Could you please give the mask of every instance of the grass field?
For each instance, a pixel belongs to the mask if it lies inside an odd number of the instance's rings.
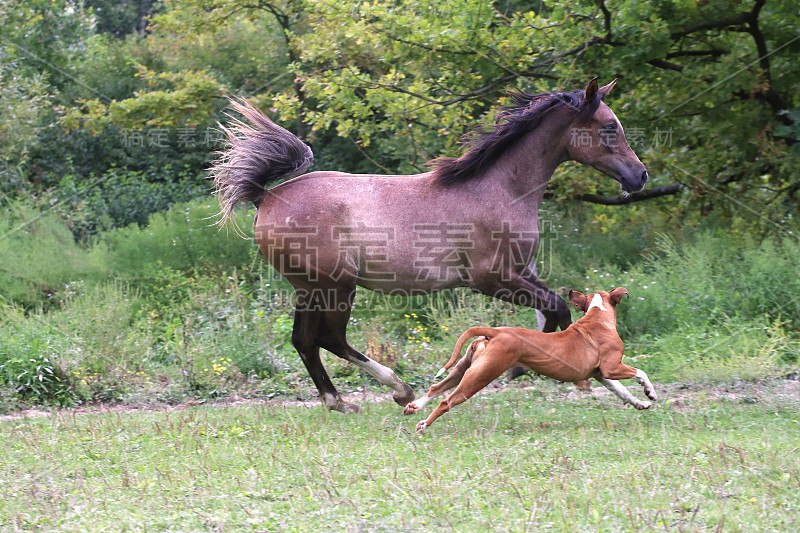
[[[189,406],[157,411],[62,411],[43,416],[6,418],[0,421],[0,528],[4,531],[432,531],[439,529],[457,531],[791,531],[800,529],[800,382],[780,380],[731,386],[708,385],[701,388],[661,387],[658,408],[638,413],[596,387],[594,396],[578,396],[570,387],[546,381],[523,382],[484,394],[456,409],[421,436],[412,432],[418,417],[404,417],[394,403],[361,401],[364,414],[347,416],[304,405],[260,403]]]

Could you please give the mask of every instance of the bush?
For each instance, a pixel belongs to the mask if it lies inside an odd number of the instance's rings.
[[[169,210],[152,215],[147,226],[130,225],[103,233],[93,247],[92,254],[112,272],[130,279],[137,279],[154,274],[154,268],[164,268],[182,272],[190,272],[200,269],[230,270],[234,268],[247,268],[257,261],[257,249],[251,240],[243,239],[219,230],[213,223],[218,207],[213,199],[175,204]],[[252,212],[243,216],[254,216]]]
[[[699,326],[727,324],[731,318],[759,321],[766,315],[772,320],[785,319],[790,330],[800,329],[800,288],[796,265],[800,263],[800,246],[793,241],[780,241],[774,238],[767,238],[760,242],[744,238],[740,240],[712,232],[701,232],[689,241],[679,244],[667,237],[661,237],[646,260],[628,270],[611,267],[596,269],[586,275],[586,280],[578,290],[608,290],[612,287],[623,286],[630,291],[630,300],[619,307],[621,332],[629,336],[648,335],[666,335],[685,325]]]
[[[49,306],[53,296],[62,291],[66,284],[77,279],[95,278],[97,269],[83,248],[76,244],[68,227],[57,213],[43,206],[38,208],[12,203],[0,212],[0,286],[2,290],[0,301],[13,302],[26,307]]]
[[[25,401],[62,406],[70,406],[75,404],[79,398],[60,360],[63,353],[69,351],[69,339],[57,329],[47,325],[43,328],[39,317],[29,318],[19,309],[4,307],[0,309],[0,325],[4,333],[0,337],[0,385],[8,391],[11,398]]]
[[[208,197],[211,187],[210,182],[195,175],[182,172],[176,174],[170,167],[159,170],[159,177],[147,176],[144,172],[113,168],[96,178],[78,179],[71,175],[64,176],[54,196],[68,208],[65,217],[76,239],[83,240],[102,231],[134,224],[144,227],[152,215],[167,209],[173,204],[201,197]]]
[[[656,380],[667,382],[681,381],[700,382],[718,382],[738,380],[754,380],[777,375],[786,365],[798,363],[799,342],[788,335],[781,322],[749,321],[732,318],[726,323],[719,325],[683,325],[671,332],[658,337],[640,337],[628,345],[627,355],[632,359],[627,362],[648,372]]]

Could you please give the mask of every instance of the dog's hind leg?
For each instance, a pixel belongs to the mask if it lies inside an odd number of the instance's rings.
[[[468,348],[466,353],[451,370],[445,379],[431,386],[428,392],[424,396],[413,401],[406,405],[404,410],[404,414],[408,415],[416,413],[421,410],[434,398],[457,386],[470,366],[474,355],[483,351],[488,341],[485,337],[482,337],[472,342]]]
[[[641,410],[650,408],[652,404],[649,402],[643,402],[634,397],[628,390],[628,389],[617,380],[605,378],[601,376],[595,376],[596,379],[604,386],[610,390],[620,398],[622,399],[623,403],[627,403],[632,405],[637,409]]]
[[[420,421],[416,426],[417,431],[422,431],[429,427],[436,419],[449,411],[454,407],[466,401],[502,374],[509,365],[497,364],[488,353],[478,361],[473,359],[474,364],[467,369],[460,383],[450,395],[443,399],[426,420]]]

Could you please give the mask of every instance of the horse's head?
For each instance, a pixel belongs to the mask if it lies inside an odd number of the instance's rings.
[[[597,109],[589,117],[581,116],[568,129],[568,153],[570,159],[589,165],[618,181],[626,193],[636,192],[643,188],[648,178],[647,170],[628,144],[621,124],[613,112],[604,102],[604,98],[615,84],[616,80],[599,89],[596,79],[592,79],[586,87],[584,96],[586,105],[591,109]]]

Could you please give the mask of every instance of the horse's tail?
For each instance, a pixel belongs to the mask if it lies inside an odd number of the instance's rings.
[[[497,334],[497,329],[490,327],[474,327],[467,330],[461,335],[457,341],[450,359],[437,373],[434,380],[452,367],[455,363],[459,356],[463,347],[467,340],[477,336],[484,336],[490,339]]]
[[[234,206],[239,202],[248,201],[258,205],[263,198],[268,184],[279,179],[297,176],[309,168],[313,160],[311,149],[297,137],[285,129],[272,122],[266,115],[245,99],[230,99],[232,109],[242,115],[244,120],[230,116],[229,126],[219,125],[228,138],[224,149],[210,170],[221,207],[219,224],[223,225],[231,219]]]

